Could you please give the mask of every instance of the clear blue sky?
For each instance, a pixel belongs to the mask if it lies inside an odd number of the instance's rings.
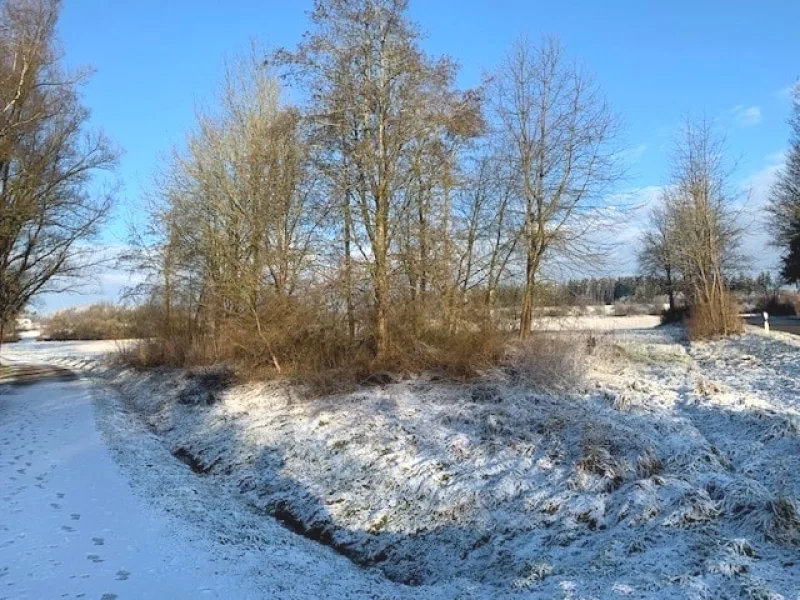
[[[448,54],[462,65],[460,84],[466,87],[478,84],[482,74],[496,65],[513,40],[522,33],[534,39],[555,34],[596,76],[625,125],[625,143],[629,150],[631,176],[621,191],[641,190],[641,198],[666,179],[668,147],[676,127],[688,112],[707,114],[726,132],[732,157],[738,159],[737,178],[753,185],[756,198],[761,199],[787,141],[788,87],[800,74],[800,2],[793,0],[740,1],[712,0],[633,1],[411,0],[411,14],[425,33],[424,47],[432,54]],[[192,125],[195,107],[212,96],[220,79],[224,59],[246,51],[252,39],[268,47],[294,46],[307,28],[311,0],[141,0],[137,1],[65,0],[60,32],[68,64],[93,66],[97,71],[84,93],[95,125],[103,128],[125,152],[119,172],[125,186],[122,196],[124,207],[135,207],[160,160]],[[756,267],[767,266],[771,257],[763,252],[763,236],[747,242],[757,256]],[[636,267],[621,251],[618,266],[610,265],[609,272],[631,273]],[[118,223],[110,227],[105,237],[110,242],[121,241],[123,228]],[[47,300],[48,308],[95,298]],[[102,294],[113,295],[117,287],[110,275]]]

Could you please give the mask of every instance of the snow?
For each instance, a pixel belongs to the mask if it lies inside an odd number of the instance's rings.
[[[473,387],[420,379],[314,400],[294,388],[277,384],[250,384],[226,389],[211,406],[196,391],[196,379],[181,371],[158,370],[145,373],[101,365],[99,346],[16,345],[13,356],[53,360],[96,374],[97,393],[111,399],[110,383],[124,400],[98,402],[98,422],[125,473],[157,509],[171,512],[212,536],[230,535],[226,548],[244,548],[262,527],[275,531],[250,550],[256,557],[272,551],[272,535],[281,535],[300,553],[318,552],[319,560],[304,575],[310,587],[333,571],[341,588],[326,595],[337,598],[355,589],[364,594],[417,597],[646,598],[796,598],[800,589],[798,497],[800,493],[800,338],[752,331],[738,338],[706,344],[688,344],[676,328],[647,328],[643,317],[625,317],[627,325],[601,331],[583,383],[571,392],[556,396],[494,380]],[[293,528],[338,550],[338,555],[278,527],[268,515],[276,516]],[[209,489],[199,502],[170,490]],[[191,464],[198,475],[168,456],[167,450]],[[275,572],[276,551],[264,570]],[[587,322],[570,328],[601,330]],[[142,469],[143,460],[159,469]]]
[[[661,317],[649,315],[614,317],[614,316],[591,315],[587,316],[542,317],[535,319],[533,330],[556,331],[599,331],[606,332],[615,331],[644,330],[651,329],[659,325]]]
[[[301,539],[199,478],[168,454],[159,440],[137,421],[104,385],[47,374],[34,376],[30,386],[0,388],[0,587],[0,599],[89,598],[115,599],[190,598],[363,598],[401,598],[407,595],[325,548]],[[109,350],[111,344],[60,344],[14,345],[15,351],[3,350],[4,359],[36,358],[77,364],[64,349],[82,351],[81,363],[87,364]]]
[[[152,513],[132,492],[108,453],[93,423],[91,399],[84,381],[57,381],[21,387],[0,398],[0,480],[4,482],[0,502],[0,598],[24,598],[85,597],[111,599],[119,597],[176,597],[219,598],[228,597],[257,598],[261,595],[243,579],[221,572],[212,556],[182,543],[173,523]]]

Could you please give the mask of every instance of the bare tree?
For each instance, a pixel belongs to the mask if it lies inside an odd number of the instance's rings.
[[[97,252],[87,244],[110,209],[111,194],[100,194],[90,189],[96,172],[114,167],[116,155],[103,135],[87,132],[88,111],[80,104],[78,89],[88,76],[84,72],[68,73],[60,65],[61,59],[56,38],[56,26],[60,5],[59,0],[6,0],[0,3],[0,156],[0,342],[6,324],[39,293],[70,289],[96,260]]]
[[[148,229],[135,236],[129,264],[149,271],[150,277],[143,289],[162,305],[168,322],[174,309],[190,318],[185,334],[202,346],[208,339],[215,358],[219,358],[221,336],[233,335],[237,352],[246,354],[252,363],[272,362],[278,371],[282,370],[264,331],[266,315],[283,310],[311,275],[309,265],[324,211],[315,200],[315,184],[310,168],[308,145],[298,110],[282,104],[279,85],[255,53],[227,69],[217,108],[199,112],[196,131],[189,136],[186,150],[177,150],[156,185],[158,200],[152,207]]]
[[[345,246],[356,245],[367,266],[374,299],[372,329],[378,356],[384,356],[389,350],[389,315],[392,275],[397,259],[393,254],[404,213],[414,207],[424,229],[433,221],[427,203],[432,184],[419,169],[438,151],[442,167],[453,157],[448,152],[455,137],[469,135],[469,98],[452,91],[456,67],[448,60],[431,61],[418,47],[419,34],[406,15],[408,0],[318,0],[310,16],[314,27],[296,52],[279,52],[276,60],[301,75],[310,96],[309,117],[328,153],[329,172],[336,172],[345,225],[343,229]],[[427,260],[414,267],[423,269],[414,285],[424,286]],[[420,230],[418,257],[429,239],[428,231]],[[345,261],[351,260],[346,248]]]
[[[666,192],[667,222],[671,232],[671,252],[678,270],[683,277],[692,310],[707,322],[704,326],[708,336],[727,335],[739,330],[741,326],[727,290],[726,275],[742,264],[742,258],[739,249],[743,231],[739,223],[737,205],[740,199],[731,182],[732,171],[726,164],[724,139],[716,135],[709,121],[703,119],[695,121],[688,120],[676,142],[672,181]]]
[[[669,309],[674,312],[677,273],[675,240],[676,234],[674,227],[670,222],[669,205],[669,194],[663,194],[656,206],[651,209],[649,228],[642,235],[638,259],[640,268],[646,275],[654,276],[663,281],[669,298]]]
[[[512,168],[516,210],[520,217],[520,249],[525,260],[520,329],[521,338],[529,336],[532,324],[536,282],[546,255],[560,252],[581,255],[587,250],[579,245],[595,223],[603,204],[603,196],[620,176],[617,151],[614,144],[619,129],[614,116],[594,81],[565,57],[563,49],[557,41],[549,39],[535,47],[525,40],[517,42],[505,59],[495,77],[493,105],[501,145]]]

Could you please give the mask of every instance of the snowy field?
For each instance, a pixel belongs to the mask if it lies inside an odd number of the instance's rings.
[[[306,572],[306,581],[317,582],[333,569],[345,581],[327,597],[358,595],[446,598],[518,596],[536,598],[800,598],[800,401],[800,338],[752,331],[734,340],[688,345],[677,328],[649,329],[643,317],[629,317],[625,327],[604,327],[582,320],[570,327],[603,332],[587,363],[585,380],[571,394],[551,395],[495,380],[469,386],[419,379],[313,401],[283,385],[252,384],[208,393],[203,377],[163,370],[145,374],[101,365],[97,359],[114,344],[19,344],[3,350],[4,356],[62,364],[98,375],[97,390],[111,383],[123,399],[123,405],[99,390],[98,422],[114,454],[135,487],[161,510],[179,515],[213,537],[224,536],[245,555],[273,552],[262,564],[265,573],[277,568],[278,558],[271,536],[257,537],[274,515],[288,527],[335,550],[337,554],[280,530],[298,554],[318,547],[318,563]],[[195,497],[187,489],[218,490]]]
[[[555,317],[542,317],[535,319],[534,330],[541,331],[562,331],[569,330],[592,331],[625,331],[651,329],[657,327],[660,323],[660,317],[647,315],[639,316],[616,317],[612,316],[577,316]]]

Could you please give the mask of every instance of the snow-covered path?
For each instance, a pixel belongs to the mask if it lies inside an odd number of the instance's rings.
[[[263,596],[244,582],[225,573],[209,554],[183,543],[173,523],[156,513],[132,492],[107,450],[95,424],[90,393],[85,381],[62,376],[46,376],[0,395],[0,581],[0,599],[89,598],[111,600],[117,598],[257,598]]]

